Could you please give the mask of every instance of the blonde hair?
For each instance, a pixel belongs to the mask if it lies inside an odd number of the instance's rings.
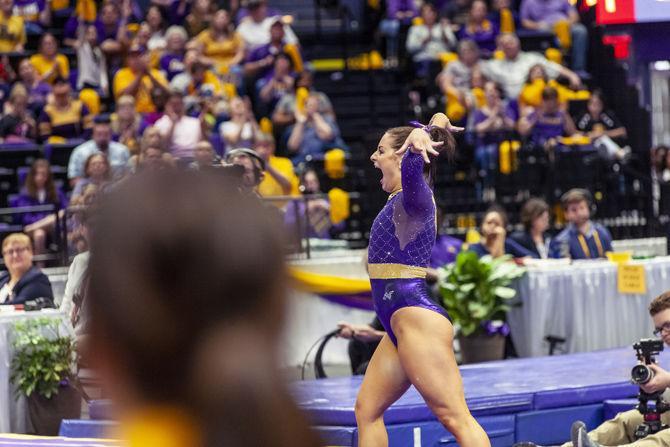
[[[130,105],[135,106],[135,99],[133,96],[129,95],[122,95],[117,101],[117,106],[126,105]]]
[[[32,246],[31,239],[26,234],[22,233],[11,233],[3,240],[2,245],[3,253],[7,246],[15,243],[23,246],[27,246],[32,252]]]
[[[28,98],[29,94],[26,88],[23,84],[19,83],[16,83],[10,92],[9,99],[10,102],[13,102],[17,97],[21,97]]]

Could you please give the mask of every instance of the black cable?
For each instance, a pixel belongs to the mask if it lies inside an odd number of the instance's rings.
[[[309,349],[305,357],[302,365],[301,380],[305,380],[305,369],[309,355],[318,344],[329,335],[327,334],[317,339],[314,343]]]

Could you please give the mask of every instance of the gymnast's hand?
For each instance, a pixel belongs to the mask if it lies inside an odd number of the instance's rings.
[[[423,158],[426,163],[430,163],[430,162],[428,153],[437,157],[440,154],[434,148],[441,146],[444,142],[433,142],[431,139],[429,134],[422,129],[418,128],[412,131],[403,144],[400,149],[396,151],[396,155],[401,156],[409,149],[414,153],[422,155]]]
[[[647,393],[652,393],[665,390],[666,388],[670,387],[670,373],[666,371],[657,364],[651,364],[647,366],[654,371],[654,377],[650,381],[645,384],[639,386]]]

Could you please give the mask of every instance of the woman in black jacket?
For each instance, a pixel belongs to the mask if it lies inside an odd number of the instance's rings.
[[[37,298],[46,298],[53,302],[53,294],[49,278],[37,267],[33,266],[33,253],[30,239],[27,235],[20,233],[9,234],[3,241],[2,248],[3,259],[8,271],[0,275],[0,304],[21,304]]]
[[[545,234],[549,226],[549,207],[544,200],[537,198],[531,198],[523,206],[521,212],[521,220],[524,227],[524,231],[519,231],[512,234],[510,238],[523,247],[532,253],[534,258],[543,259],[548,258],[549,237]]]

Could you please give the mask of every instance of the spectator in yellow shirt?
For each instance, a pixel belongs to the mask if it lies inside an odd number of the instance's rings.
[[[13,14],[13,0],[0,0],[0,53],[13,52],[22,52],[26,41],[26,34],[24,26],[24,22],[22,18]]]
[[[191,47],[200,47],[204,55],[211,60],[218,73],[223,74],[229,73],[232,67],[239,66],[243,60],[244,54],[244,46],[243,41],[239,35],[235,31],[231,22],[229,13],[222,9],[216,12],[210,24],[209,28],[201,32],[192,42]]]
[[[257,190],[261,196],[266,197],[289,195],[299,195],[299,180],[294,172],[292,162],[287,158],[275,156],[275,141],[271,134],[263,133],[258,133],[255,140],[254,149],[265,161],[266,173]]]
[[[67,57],[58,53],[58,44],[54,36],[50,33],[45,33],[41,39],[39,47],[39,53],[31,56],[30,61],[35,68],[39,75],[39,80],[52,84],[58,76],[65,79],[69,79],[69,63]]]
[[[153,88],[160,88],[167,92],[168,86],[168,82],[158,70],[149,67],[149,62],[139,46],[132,46],[128,54],[127,61],[127,66],[119,70],[114,77],[113,88],[115,99],[128,94],[136,99],[136,111],[139,113],[150,113],[155,111],[155,106],[152,101],[151,96],[151,92]]]

